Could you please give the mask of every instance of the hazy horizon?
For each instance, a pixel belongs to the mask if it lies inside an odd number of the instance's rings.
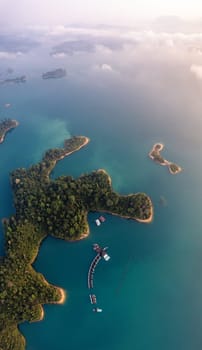
[[[63,0],[45,0],[42,2],[38,0],[18,0],[17,5],[14,0],[1,0],[0,5],[0,14],[1,12],[0,23],[2,28],[23,28],[27,26],[54,25],[81,24],[94,24],[130,25],[134,25],[136,21],[143,21],[153,20],[161,16],[178,17],[191,20],[196,19],[200,19],[202,15],[202,4],[199,0],[194,0],[190,3],[188,0],[184,0],[164,2],[160,0],[109,0],[111,1],[103,0],[88,0],[84,1],[80,0],[69,1]]]

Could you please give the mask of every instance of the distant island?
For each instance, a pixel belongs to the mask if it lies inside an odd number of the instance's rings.
[[[66,70],[61,68],[58,69],[44,73],[42,75],[42,79],[52,79],[61,78],[66,76]]]
[[[182,171],[182,168],[178,165],[174,163],[169,161],[162,157],[160,152],[163,150],[164,146],[162,143],[155,143],[151,151],[149,153],[149,157],[153,160],[160,164],[160,165],[167,166],[171,174],[176,174]]]
[[[25,340],[18,328],[19,324],[26,321],[31,322],[42,320],[44,313],[42,305],[49,303],[64,303],[66,291],[47,282],[41,273],[36,272],[32,265],[35,260],[42,242],[48,235],[70,241],[80,240],[88,236],[89,228],[87,217],[89,212],[107,212],[124,218],[136,220],[145,223],[151,222],[153,218],[153,208],[151,200],[145,193],[139,193],[127,195],[120,195],[112,189],[111,179],[104,169],[100,169],[89,174],[84,174],[75,179],[71,176],[61,176],[54,180],[50,178],[50,174],[58,161],[85,146],[90,140],[85,136],[76,136],[64,141],[64,148],[51,149],[46,152],[41,162],[27,169],[21,168],[14,170],[11,174],[11,183],[14,194],[15,214],[8,219],[3,219],[5,234],[5,246],[6,256],[1,258],[0,265],[0,348],[7,350],[25,350]]]
[[[23,75],[22,76],[14,78],[8,78],[0,81],[0,84],[13,83],[15,84],[24,83],[26,82],[26,77],[27,76]]]
[[[10,130],[17,127],[19,125],[18,121],[11,119],[5,119],[1,121],[0,122],[0,143],[4,143],[3,142],[5,138],[6,133]]]

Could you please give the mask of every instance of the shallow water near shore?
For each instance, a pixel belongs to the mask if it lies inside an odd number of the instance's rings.
[[[72,78],[45,82],[37,78],[23,85],[1,87],[0,103],[12,102],[10,109],[1,109],[1,117],[10,117],[18,120],[21,124],[7,136],[4,143],[0,145],[1,165],[0,181],[1,187],[1,218],[14,213],[11,189],[9,183],[9,172],[18,167],[26,167],[40,160],[46,149],[62,146],[64,139],[74,135],[86,135],[91,141],[87,146],[58,163],[52,174],[53,179],[66,173],[77,177],[81,174],[103,167],[111,176],[113,188],[122,194],[141,192],[146,192],[151,198],[154,204],[154,221],[150,224],[141,224],[134,221],[121,219],[107,214],[105,223],[97,227],[94,221],[100,213],[90,213],[88,217],[90,232],[88,238],[74,243],[48,238],[43,242],[34,266],[48,281],[65,289],[68,297],[64,305],[44,305],[45,317],[42,322],[21,324],[20,328],[27,341],[26,350],[67,350],[87,349],[108,350],[145,350],[150,349],[163,350],[199,350],[202,339],[200,327],[202,310],[202,279],[201,275],[202,245],[201,200],[202,196],[201,177],[202,166],[201,159],[202,142],[198,141],[201,124],[193,117],[192,131],[186,123],[177,128],[183,117],[176,107],[176,114],[161,121],[152,108],[140,102],[139,91],[117,85],[115,80],[101,82],[104,86],[96,85],[96,80],[90,79],[86,83]],[[98,305],[104,311],[99,314],[92,312],[87,285],[87,274],[90,263],[94,256],[92,245],[96,242],[109,247],[108,252],[111,258],[108,262],[101,261],[95,271],[94,282]],[[156,164],[147,156],[154,142],[163,142],[165,145],[164,156],[182,166],[183,171],[175,176],[170,174],[167,169]],[[3,234],[1,230],[1,252],[3,253]],[[161,195],[166,200],[162,206]],[[164,110],[159,100],[160,109]],[[189,139],[185,137],[189,133]]]

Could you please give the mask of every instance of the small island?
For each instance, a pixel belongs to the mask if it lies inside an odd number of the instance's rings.
[[[49,303],[56,303],[60,304],[64,302],[66,294],[64,290],[49,283],[41,273],[36,272],[32,265],[36,258],[41,244],[48,235],[68,241],[75,241],[83,239],[89,235],[89,227],[87,219],[89,212],[105,212],[125,218],[135,220],[141,223],[150,223],[153,218],[153,208],[151,200],[145,193],[140,193],[125,195],[120,195],[112,189],[112,182],[110,177],[104,169],[99,169],[89,174],[84,174],[75,179],[71,176],[61,176],[56,179],[50,179],[50,174],[58,161],[88,144],[89,138],[82,136],[76,136],[64,141],[64,148],[58,148],[47,151],[41,161],[27,169],[21,168],[14,170],[11,174],[11,182],[14,195],[15,213],[8,219],[4,218],[3,222],[5,233],[5,247],[6,255],[0,261],[0,348],[8,350],[25,350],[25,340],[18,329],[18,325],[25,321],[32,322],[42,320],[44,316],[43,305]]]
[[[1,79],[0,84],[12,83],[14,84],[25,83],[26,81],[26,77],[27,76],[23,75],[22,76],[14,78],[8,78],[4,80],[2,80]]]
[[[0,143],[3,143],[4,140],[7,132],[8,132],[12,129],[17,127],[19,125],[18,121],[11,119],[5,119],[1,121],[0,122]]]
[[[42,79],[56,79],[61,78],[66,76],[66,70],[61,68],[58,68],[58,69],[44,73],[42,75]]]
[[[163,150],[164,146],[162,143],[155,143],[151,151],[149,153],[149,157],[153,160],[161,165],[166,166],[167,166],[171,174],[176,174],[182,171],[182,168],[178,165],[174,163],[169,161],[162,157],[160,152]]]

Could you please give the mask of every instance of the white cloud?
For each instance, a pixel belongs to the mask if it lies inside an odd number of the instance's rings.
[[[109,72],[114,70],[112,69],[111,65],[105,63],[101,65],[100,68],[101,70]]]
[[[110,64],[104,63],[102,64],[98,64],[93,66],[93,70],[101,72],[112,73],[110,72],[115,72],[115,71]]]
[[[93,66],[92,67],[93,71],[103,74],[113,74],[111,73],[116,74],[120,72],[116,69],[110,64],[106,63],[101,63],[103,64],[97,64]]]
[[[0,59],[16,59],[18,57],[23,55],[23,53],[21,52],[14,53],[12,52],[0,51]]]
[[[63,25],[61,21],[61,24],[55,25],[54,24],[33,26],[28,26],[29,31],[34,33],[34,38],[36,38],[37,32],[41,42],[48,43],[54,47],[59,45],[63,42],[69,42],[70,48],[67,52],[60,51],[52,53],[53,57],[64,57],[57,54],[68,54],[78,52],[99,52],[103,50],[105,54],[111,54],[115,49],[122,50],[128,47],[137,47],[138,46],[143,49],[152,50],[156,48],[156,50],[164,50],[164,48],[169,52],[175,52],[175,50],[182,53],[184,52],[195,53],[199,56],[201,56],[202,48],[202,21],[201,23],[190,28],[189,27],[190,22],[183,22],[184,28],[179,28],[178,26],[172,27],[172,31],[165,27],[152,27],[152,23],[148,22],[132,26],[128,26],[86,25]],[[84,44],[90,42],[92,50],[82,46]],[[79,41],[84,42],[79,44]],[[7,48],[1,48],[5,50]]]
[[[190,68],[190,70],[195,76],[197,78],[201,80],[202,78],[202,65],[200,65],[192,64]]]
[[[157,32],[150,30],[145,30],[141,31],[127,31],[120,36],[124,39],[128,39],[136,41],[137,43],[146,42],[151,42],[154,44],[165,43],[166,46],[171,46],[181,44],[192,44],[196,42],[202,44],[202,33],[187,33],[177,32],[171,33],[165,32],[159,31],[161,32]]]
[[[116,36],[120,34],[121,32],[121,28],[108,28],[104,29],[104,28],[89,27],[79,26],[81,27],[71,26],[57,25],[55,26],[43,28],[48,32],[49,35],[54,36],[74,35],[89,35],[97,37]]]
[[[63,58],[67,56],[65,53],[61,52],[62,53],[56,53],[52,54],[52,57],[55,58]]]
[[[165,47],[171,49],[175,48],[180,49],[188,49],[196,47],[202,47],[202,32],[193,32],[189,33],[174,31],[176,32],[157,31],[149,29],[145,29],[138,30],[130,29],[126,27],[111,27],[107,28],[91,27],[83,27],[57,25],[52,27],[46,28],[46,36],[48,36],[53,40],[64,40],[83,39],[87,41],[90,37],[98,40],[96,43],[97,49],[99,49],[99,45],[102,45],[102,41],[113,40],[117,40],[122,41],[123,45],[135,45],[151,47],[158,47],[162,48]],[[110,52],[110,45],[109,50]]]

